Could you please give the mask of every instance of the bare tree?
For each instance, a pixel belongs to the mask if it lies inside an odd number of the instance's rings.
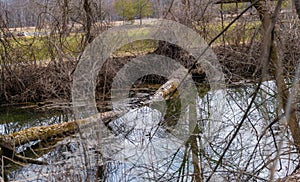
[[[23,151],[21,146],[29,141],[45,140],[44,136],[52,135],[63,140],[56,144],[54,151],[48,144],[45,151],[50,160],[54,161],[51,170],[44,166],[34,166],[35,171],[29,166],[27,171],[39,173],[48,173],[45,180],[79,180],[91,176],[105,181],[137,179],[155,181],[208,181],[214,179],[218,181],[269,181],[289,174],[299,166],[300,134],[297,92],[292,91],[297,86],[291,80],[295,79],[296,66],[299,62],[299,39],[299,21],[290,16],[281,14],[282,1],[249,0],[245,1],[171,0],[167,1],[155,0],[154,5],[157,16],[179,22],[194,30],[213,46],[226,77],[226,94],[223,99],[213,97],[213,92],[208,85],[205,71],[187,51],[176,45],[159,41],[148,53],[162,54],[178,61],[187,68],[198,87],[198,94],[193,108],[189,108],[189,114],[194,113],[197,117],[196,126],[191,135],[183,145],[175,149],[162,153],[165,146],[160,143],[153,144],[154,139],[160,140],[171,134],[171,129],[180,122],[181,98],[175,90],[166,100],[166,114],[161,117],[161,108],[149,108],[144,99],[149,99],[154,89],[142,89],[143,94],[135,92],[149,80],[163,85],[165,78],[149,75],[136,81],[130,92],[132,110],[124,110],[121,114],[114,112],[108,102],[100,103],[104,112],[96,116],[109,116],[102,126],[113,134],[107,143],[112,144],[119,139],[135,146],[153,146],[153,150],[144,155],[137,156],[133,146],[126,161],[117,161],[103,155],[105,152],[110,154],[117,152],[112,149],[105,151],[95,148],[87,148],[84,152],[91,152],[93,157],[104,159],[93,169],[88,169],[85,162],[77,159],[86,154],[78,153],[81,144],[77,138],[78,128],[75,121],[59,124],[50,122],[48,126],[39,126],[28,129],[22,128],[13,134],[11,123],[7,123],[5,127],[11,129],[6,135],[0,135],[0,145],[6,152],[4,156],[14,158],[10,154],[16,150],[13,145],[18,146],[19,154],[32,154],[35,146],[29,146],[29,151]],[[113,1],[95,0],[44,0],[32,0],[22,1],[22,6],[17,6],[21,1],[0,1],[0,61],[1,67],[0,92],[1,102],[42,101],[55,98],[70,101],[70,86],[72,82],[72,74],[83,51],[101,31],[107,29],[113,14]],[[132,56],[116,57],[117,53],[106,62],[98,77],[101,89],[106,89],[117,72],[131,60]],[[127,123],[134,122],[148,123],[150,115],[157,116],[160,120],[148,130],[143,130]],[[225,112],[217,117],[211,107],[222,107],[220,102],[224,102]],[[29,32],[30,36],[15,36],[20,31]],[[299,17],[299,0],[293,0],[294,4]],[[56,169],[65,169],[67,173],[56,175]],[[26,171],[22,169],[13,173],[25,176]],[[128,46],[133,53],[132,45],[147,43],[135,42]],[[210,124],[216,124],[214,131],[210,132]],[[156,138],[149,136],[153,130],[157,134]],[[140,98],[134,98],[138,94],[147,96]],[[34,153],[32,158],[41,157]],[[39,163],[33,159],[30,163]],[[80,171],[76,175],[71,171]],[[232,8],[233,12],[225,12]],[[22,161],[22,155],[17,161]],[[151,94],[144,94],[145,90]],[[64,138],[71,135],[77,136]]]

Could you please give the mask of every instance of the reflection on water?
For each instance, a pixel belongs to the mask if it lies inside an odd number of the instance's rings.
[[[272,128],[268,128],[270,123],[280,115],[273,82],[265,82],[259,92],[254,104],[240,130],[225,154],[221,164],[215,171],[214,169],[237,127],[244,116],[245,111],[249,105],[255,86],[253,85],[232,89],[227,89],[222,113],[217,112],[214,108],[222,106],[220,98],[216,97],[216,93],[210,92],[203,97],[197,99],[197,126],[192,131],[190,138],[185,143],[170,132],[165,126],[160,124],[164,118],[161,111],[148,107],[133,109],[128,113],[113,121],[109,125],[111,129],[110,135],[99,135],[89,138],[82,134],[69,137],[57,144],[55,148],[40,157],[48,161],[49,165],[42,166],[34,165],[27,165],[12,172],[9,176],[11,180],[30,181],[66,181],[83,181],[87,178],[91,181],[99,180],[106,181],[197,181],[201,178],[206,179],[213,174],[211,181],[268,181],[271,165],[276,153],[276,148],[279,141],[283,139],[284,149],[276,169],[276,178],[285,175],[293,170],[298,160],[297,156],[293,153],[294,149],[289,143],[290,136],[287,132],[284,139],[275,134],[281,126],[276,123]],[[61,113],[53,115],[27,114],[23,119],[12,111],[2,112],[1,116],[2,128],[1,132],[8,133],[36,125],[43,125],[66,121],[70,118],[69,114],[62,117]],[[9,121],[9,113],[17,117]],[[184,123],[183,120],[177,123]],[[187,107],[186,112],[190,112]],[[3,118],[6,118],[7,124]],[[97,130],[97,127],[91,129]]]
[[[111,153],[103,154],[108,161],[105,171],[106,171],[102,177],[105,177],[109,181],[120,181],[121,179],[125,181],[144,181],[145,179],[152,180],[160,178],[165,181],[168,180],[168,176],[173,175],[175,170],[168,169],[169,164],[173,163],[175,159],[172,160],[172,153],[180,149],[184,144],[184,142],[177,138],[166,130],[165,128],[161,127],[159,123],[163,120],[163,117],[159,111],[148,107],[142,107],[127,114],[111,123],[111,127],[117,129],[118,136],[112,141],[109,143],[118,143],[118,145],[114,147],[107,147],[109,152]],[[113,155],[112,151],[120,151]],[[112,161],[108,159],[113,159],[119,161],[119,162]]]
[[[73,120],[72,114],[71,114],[69,110],[47,110],[49,111],[38,110],[38,108],[30,108],[22,107],[24,108],[18,107],[19,108],[9,107],[0,107],[0,133],[3,134],[7,134],[15,132],[29,128],[35,126],[42,126],[60,123]]]

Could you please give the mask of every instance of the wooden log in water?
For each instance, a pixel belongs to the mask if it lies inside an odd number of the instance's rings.
[[[46,162],[37,160],[23,156],[17,153],[16,150],[17,147],[30,142],[39,140],[42,141],[46,141],[49,139],[56,139],[56,142],[66,137],[76,133],[79,131],[79,125],[83,126],[88,125],[90,120],[94,118],[105,123],[109,123],[111,120],[115,119],[120,116],[123,112],[114,112],[110,111],[108,112],[100,113],[88,118],[77,121],[73,121],[45,126],[39,126],[33,127],[17,132],[6,135],[0,135],[0,156],[1,156],[16,162],[27,163],[31,163],[40,165],[42,164],[46,164]]]
[[[6,135],[0,135],[0,147],[12,149],[15,147],[28,143],[32,141],[41,140],[45,140],[49,138],[57,137],[61,137],[69,136],[76,133],[79,129],[79,125],[83,127],[90,124],[89,121],[96,119],[103,122],[107,126],[109,122],[123,115],[129,111],[123,110],[125,111],[110,111],[96,114],[89,118],[84,119],[77,121],[73,121],[56,124],[45,126],[39,126],[33,127],[17,132]],[[179,79],[171,79],[164,84],[156,91],[154,95],[146,104],[158,101],[162,101],[163,99],[167,100],[173,95],[179,84]],[[144,105],[138,105],[140,107]]]
[[[78,132],[79,128],[79,125],[83,126],[89,124],[89,122],[92,118],[96,118],[100,121],[104,122],[104,124],[109,122],[114,119],[115,119],[124,113],[122,112],[107,111],[109,112],[99,113],[89,118],[84,119],[77,121],[73,121],[56,124],[45,126],[38,126],[29,128],[18,132],[12,133],[8,135],[0,137],[0,139],[3,139],[0,144],[2,148],[2,144],[6,146],[19,146],[27,143],[31,141],[41,140],[45,140],[49,138],[58,137],[64,137],[69,136]]]
[[[39,140],[41,141],[45,141],[49,139],[62,138],[72,135],[78,132],[80,128],[85,126],[89,127],[91,121],[94,122],[95,120],[101,122],[107,127],[111,121],[123,115],[129,111],[125,110],[123,111],[110,111],[102,113],[99,113],[88,118],[77,121],[73,121],[56,124],[45,126],[37,126],[33,127],[20,131],[6,135],[0,135],[0,141],[1,155],[11,158],[15,160],[23,162],[26,161],[30,163],[40,164],[44,164],[44,162],[38,161],[28,158],[16,154],[16,147],[23,145],[30,142]],[[179,85],[179,79],[171,79],[163,85],[155,92],[154,97],[151,97],[149,101],[143,104],[138,104],[137,107],[149,104],[149,103],[170,99]]]

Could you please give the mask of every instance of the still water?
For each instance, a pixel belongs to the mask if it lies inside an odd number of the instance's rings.
[[[225,90],[222,94],[218,91],[208,93],[202,97],[198,97],[196,103],[197,126],[190,129],[191,115],[191,108],[185,107],[180,114],[180,118],[175,119],[176,124],[180,126],[177,132],[170,132],[174,128],[161,124],[167,119],[162,108],[147,106],[131,110],[117,119],[109,123],[110,130],[103,124],[97,124],[86,133],[82,132],[58,142],[36,158],[47,161],[48,165],[40,165],[28,164],[23,166],[15,165],[7,170],[8,178],[12,181],[86,181],[122,181],[197,181],[199,174],[204,180],[212,176],[211,181],[268,181],[276,154],[279,149],[279,142],[283,143],[280,152],[280,157],[277,163],[275,177],[278,178],[290,173],[298,162],[298,158],[294,153],[294,147],[289,144],[290,136],[288,131],[284,130],[280,124],[276,124],[269,128],[269,124],[280,114],[281,110],[278,106],[273,82],[265,82],[261,88],[247,116],[245,121],[225,153],[225,149],[229,144],[234,132],[241,121],[250,102],[256,85],[250,85],[243,87]],[[37,111],[32,109],[8,108],[1,108],[0,123],[1,134],[6,134],[34,126],[54,124],[74,120],[70,110]],[[190,131],[190,137],[184,139],[178,135]],[[219,167],[215,169],[220,157],[224,152],[224,157]],[[26,147],[30,149],[36,143],[31,143]],[[25,151],[25,147],[18,149],[19,153]],[[282,131],[286,133],[278,135]]]

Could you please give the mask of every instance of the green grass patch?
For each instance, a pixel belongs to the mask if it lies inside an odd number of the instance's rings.
[[[120,56],[130,55],[143,54],[154,51],[158,46],[158,41],[154,40],[140,40],[127,44],[123,46],[114,53],[115,55]]]
[[[249,3],[240,2],[238,3],[227,3],[221,4],[219,5],[219,9],[223,11],[223,12],[230,13],[235,13],[235,12],[245,9],[248,5],[249,7]]]
[[[36,61],[45,61],[53,58],[54,60],[60,56],[64,57],[65,55],[75,56],[79,55],[84,49],[84,34],[70,34],[70,35],[62,37],[58,35],[47,36],[27,37],[18,37],[6,39],[5,49],[1,43],[0,48],[1,53],[4,49],[8,53],[9,57],[6,61],[8,63],[22,63]],[[157,41],[149,40],[138,40],[140,41],[135,41],[124,46],[114,52],[114,55],[122,56],[130,54],[130,55],[143,54],[155,50],[157,46]],[[136,31],[136,29],[128,32],[130,33],[126,36],[133,37],[135,36],[140,37],[145,37],[142,35],[149,33],[146,31]],[[7,60],[11,60],[13,62],[8,62]]]
[[[65,37],[59,37],[58,35],[50,36],[22,37],[18,37],[6,39],[5,44],[5,49],[1,43],[0,48],[0,52],[6,51],[14,63],[47,60],[51,58],[55,58],[59,56],[70,55],[75,56],[79,54],[82,50],[83,44],[83,35],[78,34],[74,35],[70,35]]]
[[[222,43],[224,37],[225,42],[230,44],[235,43],[245,43],[250,41],[254,33],[261,24],[259,21],[247,22],[246,22],[239,21],[230,26],[230,27],[221,37],[214,42],[216,44]],[[229,25],[230,21],[224,21],[223,26],[220,21],[218,22],[214,22],[207,24],[206,23],[204,35],[205,34],[207,34],[203,37],[206,37],[206,41],[209,42],[221,32],[222,32],[225,27]],[[197,27],[200,31],[200,33],[203,29],[203,27]]]
[[[52,35],[46,36],[18,37],[6,39],[5,44],[6,50],[1,43],[0,46],[0,51],[4,53],[5,50],[7,54],[2,54],[3,55],[9,55],[9,58],[5,61],[9,60],[13,63],[17,63],[37,61],[45,61],[51,59],[55,59],[61,56],[68,56],[75,57],[81,53],[84,49],[84,33],[79,33],[77,34],[71,34],[67,36]],[[261,24],[259,21],[248,22],[238,21],[232,25],[226,33],[215,42],[217,44],[222,43],[224,38],[225,42],[230,44],[234,43],[238,44],[242,42],[248,42],[252,39],[253,34]],[[119,56],[138,55],[154,51],[158,45],[158,41],[154,40],[138,40],[123,46],[114,52],[113,55]],[[199,25],[197,28],[206,35],[202,35],[206,40],[208,42],[216,36],[231,22],[225,21],[223,25],[219,20],[215,22],[207,23],[201,27]],[[135,37],[137,39],[141,39],[151,32],[146,28],[135,28],[127,31],[127,35],[128,39]],[[113,43],[114,39],[120,35],[114,33],[110,34],[112,42]],[[201,31],[205,28],[205,32]]]

